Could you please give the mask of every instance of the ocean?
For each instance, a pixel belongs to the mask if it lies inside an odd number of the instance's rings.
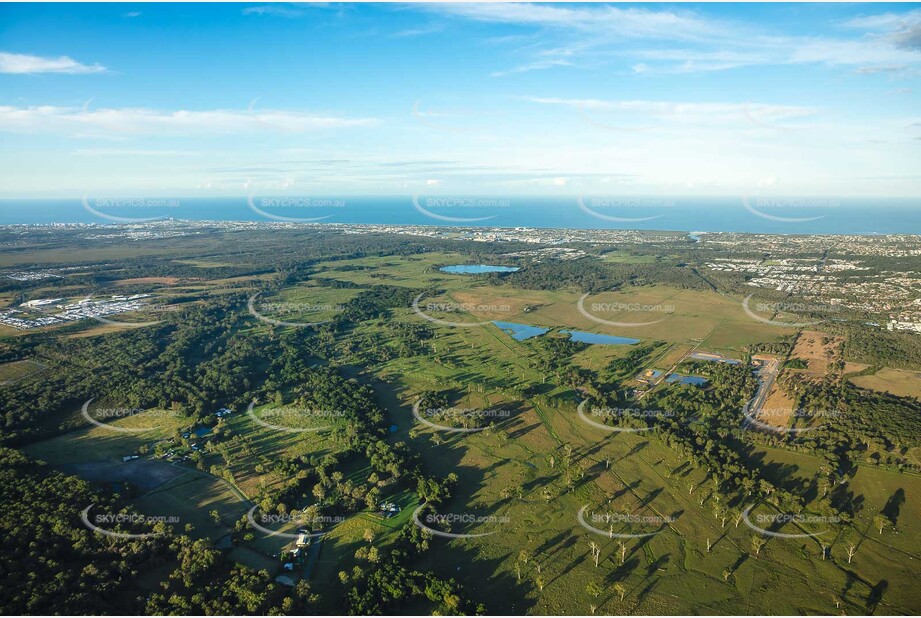
[[[921,199],[811,198],[709,198],[595,197],[573,198],[493,197],[366,197],[311,197],[281,196],[245,198],[17,199],[0,199],[0,225],[67,223],[117,223],[166,218],[189,220],[250,221],[304,221],[330,223],[596,229],[623,229],[784,234],[921,234]]]

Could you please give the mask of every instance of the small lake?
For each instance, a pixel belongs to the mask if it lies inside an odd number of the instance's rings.
[[[570,339],[574,341],[591,344],[624,345],[631,345],[639,343],[640,339],[635,339],[595,333],[579,331],[562,330],[561,332],[570,335]]]
[[[517,341],[521,341],[526,339],[544,334],[551,329],[523,324],[510,322],[492,321],[496,326],[505,332],[511,335],[511,337]]]
[[[191,432],[198,437],[203,437],[211,433],[212,429],[211,427],[198,427]]]
[[[678,382],[682,384],[687,384],[699,386],[705,385],[708,381],[706,378],[694,376],[687,376],[675,373],[671,373],[666,379],[666,383],[673,383]]]
[[[500,273],[515,272],[519,270],[519,267],[484,265],[455,265],[439,268],[440,271],[453,274],[479,274],[499,272]]]

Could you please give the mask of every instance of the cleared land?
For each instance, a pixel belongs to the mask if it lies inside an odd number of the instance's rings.
[[[13,383],[43,370],[46,366],[36,361],[26,360],[16,361],[0,364],[0,385],[9,384]]]
[[[888,368],[884,368],[872,375],[854,377],[849,380],[858,386],[882,392],[888,392],[899,396],[921,398],[921,372]]]
[[[803,331],[798,338],[791,357],[807,361],[808,368],[802,371],[808,375],[818,377],[824,376],[830,372],[830,363],[841,359],[841,347],[844,342],[844,338],[832,336],[826,333],[814,331]]]
[[[613,434],[582,422],[575,410],[581,395],[568,387],[548,385],[536,362],[539,340],[516,341],[490,323],[459,327],[427,321],[408,307],[393,310],[394,322],[425,325],[434,330],[425,354],[377,362],[370,371],[347,365],[343,369],[373,387],[395,430],[390,439],[408,442],[434,477],[455,473],[460,480],[442,514],[477,514],[494,520],[458,527],[455,532],[492,533],[486,537],[458,540],[436,538],[419,566],[458,580],[493,613],[587,614],[593,604],[600,615],[738,613],[820,614],[865,612],[866,599],[882,580],[887,585],[878,613],[900,613],[919,609],[916,588],[921,518],[910,516],[918,510],[921,478],[861,465],[849,489],[864,499],[857,517],[861,545],[851,566],[820,558],[820,540],[770,538],[757,557],[752,550],[752,529],[718,519],[704,470],[693,466],[653,434]],[[318,264],[316,279],[340,279],[367,288],[381,283],[418,289],[430,286],[446,290],[423,301],[460,304],[456,311],[431,310],[433,318],[461,322],[511,321],[558,329],[569,328],[667,343],[643,366],[668,369],[695,346],[738,358],[747,344],[776,341],[793,330],[753,321],[739,303],[719,294],[650,286],[586,297],[583,306],[592,316],[616,322],[656,321],[656,325],[617,327],[595,321],[578,311],[579,291],[537,291],[487,284],[479,278],[439,273],[438,266],[469,262],[465,256],[434,253],[404,258],[387,256]],[[200,534],[220,539],[250,506],[245,497],[283,482],[270,464],[282,456],[334,453],[337,447],[325,432],[287,432],[263,426],[239,410],[223,422],[239,440],[225,444],[233,484],[186,466],[157,462],[174,472],[135,501],[140,511],[153,514],[180,514],[181,524],[193,523]],[[179,419],[147,435],[117,433],[100,427],[81,429],[27,448],[30,455],[61,466],[105,465],[123,471],[120,458],[186,427],[189,419]],[[402,511],[390,520],[363,512],[336,526],[325,540],[310,581],[335,599],[345,592],[338,575],[360,545],[365,528],[373,529],[381,545],[392,540],[418,504],[406,491],[393,498]],[[497,427],[470,435],[442,432],[417,423],[410,408],[421,392],[449,390],[457,407],[509,409],[514,413]],[[775,483],[809,484],[823,460],[791,449],[758,448],[744,455]],[[620,524],[614,532],[656,534],[627,541],[623,561],[618,540],[583,528],[576,517],[586,505],[589,513],[629,513],[659,519],[660,524]],[[311,282],[290,287],[263,299],[267,303],[333,305],[351,300],[361,289],[334,289]],[[229,554],[246,565],[281,572],[275,554],[290,541],[257,533]],[[632,347],[594,345],[576,355],[575,364],[599,370]],[[215,293],[241,291],[265,277],[234,277],[187,288]],[[341,337],[385,337],[391,324],[371,319]],[[870,526],[874,513],[894,509],[898,533],[877,534]],[[837,526],[827,536],[832,556],[843,556],[848,539]],[[805,344],[800,352],[809,359],[828,363],[825,345]],[[793,407],[774,389],[765,407]],[[305,318],[317,312],[267,313],[275,319]],[[220,461],[203,440],[205,469]],[[258,405],[255,415],[283,424],[267,414],[272,406]],[[837,609],[833,593],[847,589],[843,606]],[[599,567],[591,558],[591,542],[600,547]],[[647,310],[609,311],[603,307],[624,305]],[[601,587],[596,598],[585,589],[591,582]],[[118,423],[142,423],[143,414]],[[625,587],[624,599],[614,590],[615,583]],[[253,319],[253,329],[272,328]],[[669,311],[649,308],[658,305],[673,305]],[[800,532],[792,523],[781,531]],[[201,268],[220,266],[202,261]]]

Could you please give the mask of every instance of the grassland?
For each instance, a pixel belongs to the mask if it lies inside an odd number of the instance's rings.
[[[888,392],[899,396],[921,398],[921,372],[887,368],[882,368],[874,374],[854,377],[849,380],[860,387],[883,392]]]
[[[756,556],[749,527],[717,519],[704,470],[693,467],[652,433],[611,434],[582,422],[575,410],[581,394],[549,383],[536,362],[538,340],[516,341],[488,321],[501,320],[666,342],[644,368],[668,369],[694,348],[726,353],[739,359],[747,345],[776,341],[794,331],[751,320],[736,301],[721,294],[648,285],[587,297],[582,305],[589,314],[610,322],[656,323],[636,326],[610,326],[579,312],[579,290],[523,290],[481,278],[439,273],[438,266],[467,262],[465,256],[443,252],[403,257],[372,257],[319,264],[314,279],[260,299],[264,302],[333,307],[353,299],[360,289],[335,289],[318,284],[316,279],[334,279],[366,288],[380,284],[419,289],[436,289],[421,305],[430,318],[476,324],[455,326],[429,321],[408,307],[393,310],[394,322],[426,325],[434,330],[424,355],[395,358],[366,368],[346,365],[343,369],[371,386],[396,429],[390,439],[408,442],[432,476],[458,475],[459,482],[443,513],[490,515],[495,521],[454,530],[490,536],[455,540],[436,538],[419,566],[463,582],[473,599],[486,603],[491,613],[588,614],[671,614],[801,614],[860,613],[883,583],[878,613],[918,612],[916,560],[921,560],[919,506],[921,478],[861,465],[849,490],[863,497],[854,532],[835,525],[823,536],[833,557],[822,561],[820,540],[771,538]],[[280,457],[335,452],[336,446],[326,433],[273,430],[240,411],[223,422],[238,440],[226,448],[233,485],[187,466],[134,501],[140,510],[153,514],[177,513],[204,536],[220,539],[250,506],[245,498],[283,481],[267,464]],[[325,538],[311,581],[329,599],[338,600],[346,592],[338,577],[371,528],[382,546],[390,542],[418,504],[413,493],[404,491],[394,499],[403,510],[391,520],[361,512],[335,527]],[[122,456],[184,428],[190,419],[174,419],[143,435],[93,426],[27,447],[29,455],[62,466],[104,461],[118,465]],[[470,434],[445,433],[417,423],[410,408],[421,392],[450,390],[453,406],[511,410],[511,417],[496,427]],[[748,459],[777,482],[809,482],[823,461],[804,452],[760,447]],[[618,541],[582,528],[576,516],[587,505],[590,512],[627,513],[658,518],[661,524],[621,524],[617,533],[656,533],[626,541],[623,559]],[[230,551],[232,557],[255,568],[279,569],[275,555],[288,541],[260,534]],[[574,355],[575,365],[599,371],[631,347],[594,345]],[[254,292],[262,276],[229,278],[189,284],[184,290]],[[903,491],[896,530],[878,534],[871,528],[872,519]],[[374,320],[358,324],[339,339],[385,334],[381,322]],[[335,311],[265,314],[290,321],[328,319]],[[144,414],[114,422],[124,428],[145,427]],[[852,564],[844,559],[845,545],[856,537],[860,544]],[[881,373],[854,379],[901,382],[902,376]],[[454,303],[460,311],[426,310],[428,303]],[[646,306],[646,310],[605,311],[592,306]],[[220,263],[184,260],[187,265],[216,268]],[[628,261],[634,256],[608,253],[605,260]],[[272,406],[259,405],[253,413],[262,419]],[[601,549],[597,567],[591,556],[593,542]],[[535,386],[539,396],[523,398],[521,392]],[[602,592],[592,596],[586,585],[596,583]],[[220,458],[205,453],[205,468]],[[218,510],[220,523],[213,521],[209,511]],[[846,590],[840,609],[835,599]],[[272,328],[254,321],[253,329]],[[624,586],[623,601],[614,585]],[[798,532],[793,523],[782,531]]]
[[[852,565],[842,566],[845,548],[841,530],[831,529],[831,554],[839,559],[821,560],[821,544],[813,539],[771,539],[756,557],[752,550],[752,530],[730,522],[723,528],[713,514],[713,500],[703,487],[704,471],[692,469],[653,436],[622,434],[612,437],[579,421],[574,404],[557,408],[532,400],[516,408],[515,417],[499,428],[471,435],[438,435],[436,430],[415,425],[409,407],[420,391],[449,389],[458,394],[457,406],[514,406],[516,389],[543,380],[529,359],[534,341],[517,342],[490,324],[474,327],[436,326],[438,349],[450,351],[437,366],[424,358],[394,359],[364,377],[382,386],[380,399],[400,428],[396,438],[410,440],[433,472],[459,475],[459,489],[446,511],[486,513],[508,519],[502,526],[473,528],[464,532],[495,532],[486,538],[451,541],[436,538],[427,565],[466,584],[495,612],[588,613],[594,604],[596,613],[722,613],[731,612],[834,613],[837,591],[848,590],[840,610],[861,611],[883,577],[887,583],[879,611],[918,606],[911,592],[912,560],[919,557],[913,525],[904,514],[899,520],[899,534],[865,535]],[[447,292],[440,300],[491,308],[453,316],[454,321],[501,320],[666,341],[670,345],[654,364],[666,369],[694,347],[737,354],[750,343],[775,341],[792,330],[751,321],[734,302],[720,295],[654,286],[626,292],[604,294],[587,301],[675,305],[667,315],[638,312],[609,320],[638,322],[663,318],[655,326],[618,329],[594,322],[578,312],[576,291],[523,291],[434,274],[429,265],[451,261],[439,258],[415,262],[413,275],[384,262],[389,285],[436,285]],[[622,565],[618,543],[580,528],[575,516],[586,503],[592,508],[674,517],[674,522],[647,539],[630,542]],[[857,521],[863,528],[900,488],[913,496],[918,478],[861,466],[852,489],[863,494],[866,501]],[[811,479],[821,462],[815,457],[778,449],[762,449],[757,461],[778,479]],[[576,364],[597,369],[625,352],[622,346],[593,346],[576,356]],[[580,478],[571,489],[565,485],[559,462],[570,447]],[[366,271],[324,274],[366,285],[381,281]],[[591,559],[591,540],[602,547],[598,568]],[[586,592],[588,582],[597,583],[604,591],[595,599]],[[324,562],[317,575],[329,577],[335,566]],[[627,589],[623,602],[612,588],[617,581]],[[409,312],[396,312],[399,320],[415,320]],[[530,556],[526,565],[518,558],[524,549]]]
[[[45,367],[39,362],[28,360],[23,360],[0,364],[0,384],[10,384],[42,371]]]

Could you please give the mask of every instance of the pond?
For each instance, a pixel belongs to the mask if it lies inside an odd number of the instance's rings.
[[[211,433],[212,427],[207,427],[201,426],[203,427],[198,427],[191,432],[198,437],[203,437]]]
[[[498,272],[502,273],[519,271],[519,267],[484,265],[454,265],[440,268],[440,271],[453,274],[480,274]]]
[[[694,376],[687,376],[675,373],[671,373],[666,379],[666,383],[672,383],[679,382],[682,384],[687,384],[701,386],[709,382],[706,378]]]
[[[544,334],[551,329],[523,324],[509,322],[493,321],[496,326],[505,332],[511,335],[516,341],[521,341],[536,336]]]
[[[561,332],[569,334],[571,340],[584,343],[595,344],[622,345],[631,345],[639,343],[640,339],[635,339],[595,333],[579,331],[562,330]]]

